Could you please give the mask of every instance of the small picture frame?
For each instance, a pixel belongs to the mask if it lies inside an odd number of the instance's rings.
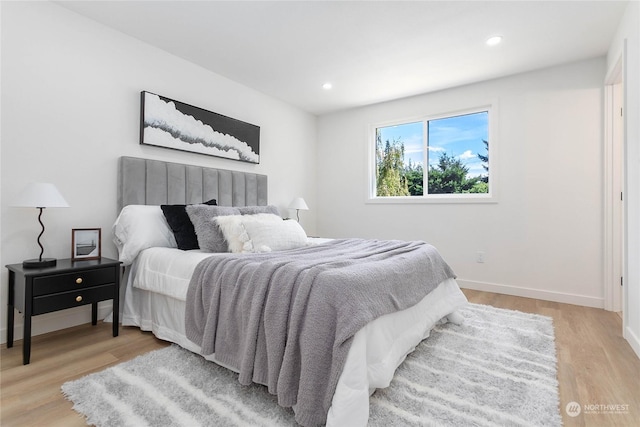
[[[101,228],[83,228],[79,229],[72,229],[72,261],[85,260],[101,259]]]

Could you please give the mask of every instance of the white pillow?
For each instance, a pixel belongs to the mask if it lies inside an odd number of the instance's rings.
[[[226,216],[213,217],[213,222],[218,226],[227,244],[229,252],[236,253],[245,252],[249,251],[249,239],[242,223],[242,215],[226,215]]]
[[[307,236],[304,230],[297,221],[291,220],[283,220],[278,222],[250,221],[243,223],[245,229],[248,234],[253,248],[252,252],[266,252],[293,249],[309,245]]]
[[[234,253],[253,252],[253,247],[245,228],[245,223],[251,222],[264,223],[283,222],[282,218],[274,214],[261,213],[252,215],[231,215],[215,217],[213,219],[220,229],[227,243],[230,252]]]
[[[114,238],[119,254],[119,260],[125,265],[131,264],[140,252],[145,249],[152,247],[167,247],[176,248],[177,246],[174,235],[168,224],[160,206],[134,205],[128,205],[122,209],[113,226]]]

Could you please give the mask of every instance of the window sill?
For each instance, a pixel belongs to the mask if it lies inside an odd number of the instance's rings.
[[[486,195],[470,195],[457,195],[453,196],[449,195],[434,195],[426,197],[420,196],[414,196],[374,197],[370,197],[364,202],[367,204],[495,204],[499,202],[496,196]]]

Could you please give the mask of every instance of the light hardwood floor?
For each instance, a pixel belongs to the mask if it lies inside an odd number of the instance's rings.
[[[614,313],[596,309],[476,291],[464,290],[470,302],[550,316],[554,319],[558,364],[558,375],[560,395],[560,408],[565,426],[640,426],[640,361],[621,335],[621,318]],[[152,335],[130,327],[121,328],[119,337],[111,338],[111,325],[100,322],[97,326],[83,325],[35,337],[32,342],[31,365],[22,366],[22,343],[18,340],[10,350],[4,346],[0,351],[1,362],[0,381],[1,392],[0,423],[3,427],[14,426],[85,426],[83,418],[71,409],[71,403],[64,398],[59,389],[62,383],[128,360],[136,356],[168,345]],[[569,417],[564,408],[570,401],[591,408],[591,413],[583,412],[576,417]],[[625,414],[607,414],[602,405],[617,405]]]

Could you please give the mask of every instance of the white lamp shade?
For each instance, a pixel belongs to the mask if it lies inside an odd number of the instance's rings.
[[[38,208],[61,207],[69,207],[69,205],[55,186],[50,183],[29,183],[11,205],[15,207],[34,207]]]
[[[309,210],[309,209],[306,203],[303,198],[299,197],[293,200],[289,207],[290,209],[303,210]]]

